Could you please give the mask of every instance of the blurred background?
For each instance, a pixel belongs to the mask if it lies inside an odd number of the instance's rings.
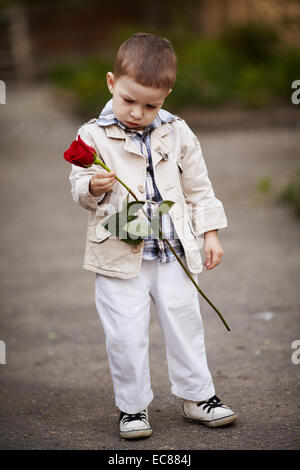
[[[233,105],[247,107],[275,106],[279,103],[289,103],[291,82],[300,74],[300,1],[293,0],[188,0],[183,4],[178,0],[154,0],[150,2],[114,0],[113,4],[108,0],[57,0],[47,1],[39,0],[7,1],[3,0],[0,15],[0,76],[4,79],[46,79],[65,89],[72,91],[78,99],[78,109],[89,114],[99,110],[97,103],[105,101],[108,97],[104,75],[106,71],[112,69],[114,55],[121,42],[137,31],[151,32],[171,39],[178,56],[179,70],[175,93],[170,96],[167,104],[174,110],[185,107]]]
[[[132,34],[141,31],[170,38],[178,57],[179,69],[176,85],[163,106],[184,118],[199,138],[216,195],[223,202],[230,226],[219,234],[225,255],[220,266],[199,276],[200,287],[221,311],[232,330],[228,334],[212,309],[200,297],[201,309],[205,324],[208,359],[218,393],[224,402],[241,414],[235,427],[219,429],[217,433],[184,423],[179,406],[171,397],[162,336],[153,315],[150,324],[152,379],[155,397],[150,412],[154,433],[150,440],[134,443],[130,449],[295,449],[300,447],[299,356],[292,345],[300,338],[299,311],[300,168],[299,153],[300,146],[299,93],[295,102],[291,101],[293,81],[300,80],[300,0],[130,0],[50,0],[0,1],[0,78],[6,85],[6,104],[0,104],[0,207],[1,211],[0,316],[0,339],[6,347],[6,359],[0,358],[0,447],[6,449],[91,449],[128,449],[128,443],[121,441],[116,432],[118,412],[114,407],[113,393],[105,349],[105,340],[94,304],[94,274],[81,270],[88,214],[72,202],[68,178],[70,169],[63,156],[83,122],[97,116],[110,97],[105,80],[106,71],[112,70],[114,56],[120,44]]]

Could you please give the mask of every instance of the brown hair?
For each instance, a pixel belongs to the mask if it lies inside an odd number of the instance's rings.
[[[171,89],[175,82],[177,70],[177,59],[173,48],[169,40],[151,34],[143,33],[136,33],[124,42],[120,47],[116,56],[114,68],[114,75],[116,79],[123,75],[127,75],[134,79],[137,83],[147,87]]]

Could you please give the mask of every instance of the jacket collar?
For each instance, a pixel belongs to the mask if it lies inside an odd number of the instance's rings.
[[[106,104],[96,121],[98,125],[105,128],[108,137],[120,139],[127,139],[128,135],[132,130],[125,127],[115,116],[112,109],[112,98]],[[154,121],[145,128],[144,128],[143,132],[147,132],[155,129],[156,133],[159,137],[163,137],[165,135],[170,131],[171,127],[169,123],[176,120],[176,116],[165,110],[161,109],[158,113]]]

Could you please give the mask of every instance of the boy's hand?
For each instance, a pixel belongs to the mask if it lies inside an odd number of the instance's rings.
[[[220,263],[223,255],[223,250],[217,236],[217,230],[212,230],[204,233],[204,250],[206,258],[205,262],[203,263],[206,267],[207,270],[213,269],[215,267]]]
[[[95,197],[98,197],[107,192],[111,190],[112,190],[116,180],[115,179],[115,173],[111,171],[112,172],[108,172],[105,170],[99,170],[90,178],[89,189],[90,193]]]

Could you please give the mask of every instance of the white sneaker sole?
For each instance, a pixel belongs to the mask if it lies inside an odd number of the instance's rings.
[[[148,437],[152,435],[152,430],[151,428],[149,429],[134,430],[128,431],[120,431],[120,437],[123,439],[137,439],[144,438]]]
[[[228,424],[232,423],[237,420],[238,414],[234,413],[230,415],[225,417],[213,420],[208,421],[197,419],[190,418],[186,416],[183,413],[183,416],[186,420],[196,422],[204,425],[208,427],[215,427],[224,426]]]

